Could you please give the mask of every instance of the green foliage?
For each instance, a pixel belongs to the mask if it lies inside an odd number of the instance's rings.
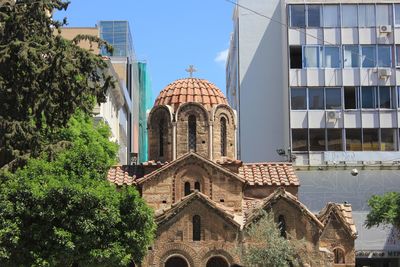
[[[249,227],[246,232],[246,237],[248,244],[242,251],[242,257],[246,266],[271,267],[280,267],[289,266],[289,261],[293,261],[295,258],[295,251],[293,246],[288,240],[281,236],[278,226],[275,222],[273,214],[263,211],[259,220]]]
[[[398,227],[400,230],[400,192],[389,192],[382,195],[374,195],[369,199],[368,204],[370,206],[371,210],[367,216],[366,225],[367,227],[378,226],[381,224],[391,224]]]
[[[82,112],[78,112],[69,122],[68,127],[59,132],[62,139],[69,143],[68,148],[59,152],[50,160],[47,153],[42,153],[39,158],[29,160],[26,166],[13,174],[7,173],[8,179],[0,185],[0,266],[125,266],[132,261],[140,262],[153,239],[155,228],[152,212],[143,201],[134,187],[116,188],[104,179],[108,169],[115,161],[117,146],[108,141],[109,131],[104,124],[93,125],[92,119]]]
[[[44,150],[59,148],[58,144],[61,140],[54,139],[58,130],[65,127],[75,110],[79,109],[86,113],[91,113],[95,101],[104,102],[107,89],[113,87],[113,79],[103,71],[107,66],[100,56],[92,53],[77,46],[77,42],[84,39],[104,45],[97,37],[79,36],[73,41],[67,41],[58,34],[58,30],[65,22],[53,21],[48,11],[67,9],[69,3],[62,0],[17,0],[15,4],[0,4],[0,168],[13,170],[24,165],[25,161],[30,157],[36,157]]]

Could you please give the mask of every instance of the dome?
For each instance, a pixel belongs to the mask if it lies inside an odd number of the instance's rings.
[[[161,105],[170,105],[176,110],[181,104],[189,102],[196,102],[201,104],[208,108],[218,104],[228,104],[227,100],[221,90],[207,80],[195,78],[186,78],[184,79],[179,79],[173,82],[164,88],[160,93],[156,99],[154,106]]]

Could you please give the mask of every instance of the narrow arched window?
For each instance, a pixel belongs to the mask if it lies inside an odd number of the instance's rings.
[[[343,264],[345,263],[345,259],[344,252],[343,250],[339,248],[336,248],[333,250],[334,254],[334,263],[337,264]]]
[[[221,130],[220,128],[221,150],[221,156],[226,156],[227,152],[227,131],[226,120],[223,116],[220,120],[220,124]]]
[[[164,120],[162,120],[164,119],[160,120],[159,125],[159,156],[162,157],[164,156]]]
[[[189,182],[185,182],[184,187],[184,192],[185,196],[189,195],[191,193],[190,184]]]
[[[189,151],[196,151],[196,118],[194,115],[190,115],[188,119],[188,137],[189,147]]]
[[[280,233],[282,237],[287,238],[286,229],[287,228],[286,225],[285,219],[283,215],[280,215],[278,218],[278,228],[279,226]]]
[[[200,192],[201,191],[200,188],[200,183],[199,182],[195,182],[195,190],[198,190]]]
[[[201,219],[199,215],[195,215],[192,220],[193,226],[193,241],[200,241],[201,239]]]

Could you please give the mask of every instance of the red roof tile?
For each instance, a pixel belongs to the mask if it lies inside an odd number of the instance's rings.
[[[125,185],[130,185],[135,184],[135,177],[129,176],[128,172],[124,171],[122,168],[122,166],[114,166],[109,169],[107,176],[107,180],[112,183],[116,184],[120,186]]]
[[[175,111],[180,104],[188,102],[197,102],[202,104],[208,107],[212,107],[212,105],[221,104],[228,104],[227,100],[221,91],[213,84],[208,81],[203,79],[193,78],[186,78],[177,80],[165,87],[160,93],[155,102],[154,106],[161,105],[172,105]]]
[[[299,180],[293,169],[292,164],[288,163],[257,163],[253,164],[245,164],[239,168],[239,176],[243,177],[250,185],[265,185],[286,186],[290,185],[299,186]]]

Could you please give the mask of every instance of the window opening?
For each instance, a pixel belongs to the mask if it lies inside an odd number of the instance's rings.
[[[184,192],[185,196],[189,195],[191,193],[190,184],[189,182],[185,182],[184,187]]]
[[[199,182],[195,182],[195,190],[198,190],[200,192],[201,191],[200,188],[200,183]]]
[[[188,132],[189,150],[191,151],[196,151],[196,118],[194,115],[190,115],[188,119]]]
[[[199,215],[194,215],[192,219],[193,229],[193,241],[200,241],[201,239],[201,219]]]
[[[290,68],[293,69],[302,69],[302,47],[300,46],[290,46]]]
[[[286,228],[287,228],[284,216],[283,215],[279,215],[278,220],[278,226],[280,231],[280,235],[285,238],[287,238]]]
[[[334,249],[334,263],[337,264],[344,264],[345,262],[344,251],[341,249],[338,248]]]
[[[357,99],[358,101],[357,94],[357,88],[355,87],[344,87],[344,93],[345,109],[356,109],[358,106]]]
[[[226,153],[227,147],[227,131],[226,120],[223,116],[220,121],[220,125],[221,129],[220,130],[221,148],[221,156],[226,156],[227,152]]]
[[[162,157],[164,156],[164,120],[160,120],[159,127],[159,156]]]

